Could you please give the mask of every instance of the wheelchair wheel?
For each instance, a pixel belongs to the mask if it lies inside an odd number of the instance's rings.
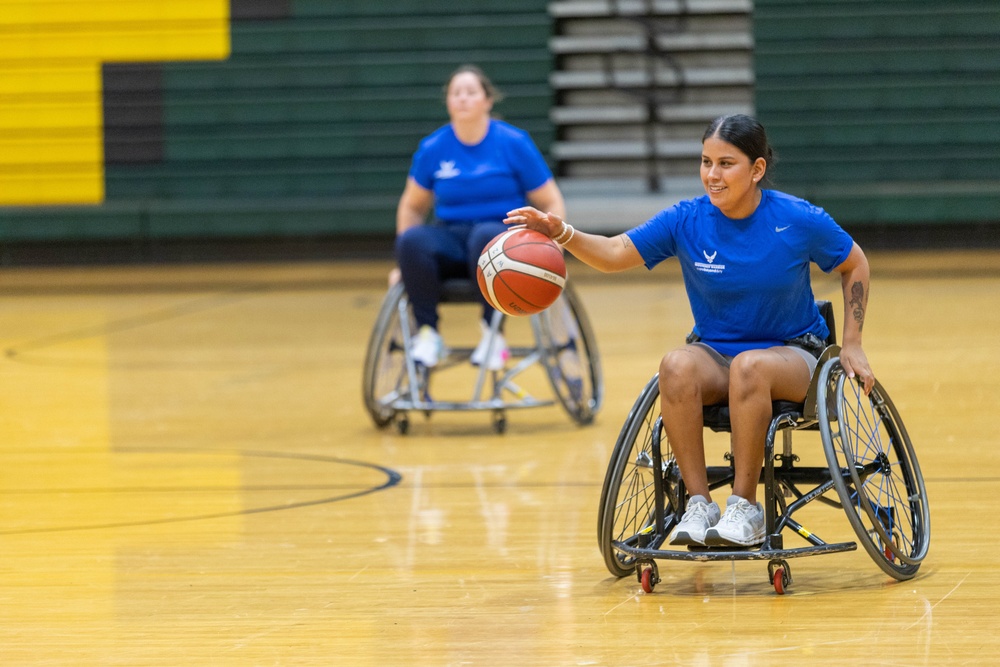
[[[591,423],[603,400],[603,378],[594,335],[582,305],[571,285],[567,285],[559,299],[551,306],[537,315],[539,343],[546,352],[544,363],[550,382],[558,399],[572,419],[581,425]]]
[[[660,414],[658,376],[654,376],[639,395],[623,426],[611,456],[602,492],[598,520],[598,541],[606,565],[612,574],[619,577],[627,576],[635,571],[636,559],[614,549],[613,542],[619,542],[637,546],[651,535],[655,536],[664,532],[664,526],[654,526],[655,503],[654,474],[661,474],[664,482],[664,517],[672,517],[682,502],[679,476],[666,437],[661,440],[662,471],[654,471],[652,446],[653,432]]]
[[[838,359],[831,359],[820,370],[817,401],[821,436],[835,485],[849,520],[864,548],[884,572],[899,580],[910,579],[915,575],[929,547],[930,522],[925,485],[910,439],[895,407],[885,390],[877,380],[870,396],[865,396],[861,383],[847,377]]]
[[[392,405],[393,401],[408,391],[405,345],[400,317],[400,303],[405,297],[403,284],[400,282],[390,288],[383,301],[367,349],[363,373],[363,394],[365,405],[376,426],[382,429],[392,421],[396,412]],[[411,309],[407,308],[410,332],[416,331]]]

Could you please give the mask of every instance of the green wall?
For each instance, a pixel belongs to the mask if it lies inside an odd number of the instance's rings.
[[[776,187],[804,196],[829,210],[840,222],[1000,222],[1000,52],[1000,3],[995,0],[878,0],[756,0],[755,5],[756,108],[778,153]]]
[[[0,208],[0,240],[136,239],[323,235],[390,231],[411,157],[421,137],[448,121],[441,87],[454,68],[468,61],[482,66],[508,98],[495,107],[499,115],[529,131],[546,153],[555,133],[548,117],[552,97],[547,81],[553,62],[546,45],[552,29],[544,0],[303,0],[284,2],[270,0],[235,12],[232,24],[232,55],[228,61],[105,66],[106,203],[98,207]]]
[[[508,96],[496,111],[530,132],[546,153],[555,135],[548,117],[553,97],[547,80],[554,62],[547,48],[552,23],[542,0],[233,0],[232,55],[228,61],[105,66],[106,203],[87,207],[0,208],[0,241],[54,241],[333,235],[389,232],[412,153],[421,137],[447,121],[440,87],[453,68],[467,61],[481,64]],[[756,0],[755,7],[757,109],[778,151],[777,186],[821,204],[843,223],[996,222],[1000,218],[1000,3],[995,0],[879,0]]]

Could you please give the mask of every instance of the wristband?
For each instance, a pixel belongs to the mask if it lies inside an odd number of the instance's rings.
[[[557,244],[564,246],[571,241],[575,234],[575,228],[571,225],[563,222],[564,228],[558,237],[554,239]],[[568,233],[568,237],[566,237],[563,241],[563,237]]]

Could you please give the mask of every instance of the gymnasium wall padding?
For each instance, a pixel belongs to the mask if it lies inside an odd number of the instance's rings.
[[[776,185],[825,207],[840,221],[847,223],[1000,223],[1000,83],[1000,4],[994,0],[951,0],[947,2],[920,0],[755,0],[756,110],[777,150]]]
[[[28,241],[96,239],[291,237],[390,232],[410,159],[421,137],[447,121],[441,86],[454,68],[469,61],[481,65],[508,97],[496,109],[501,116],[530,131],[545,153],[552,142],[549,39],[551,20],[543,0],[394,0],[222,0],[118,0],[86,3],[89,10],[67,18],[66,0],[0,0],[0,29],[17,39],[0,41],[0,123],[0,240]]]

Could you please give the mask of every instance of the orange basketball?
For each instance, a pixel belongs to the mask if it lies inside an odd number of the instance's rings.
[[[540,312],[552,304],[560,295],[565,284],[567,273],[563,254],[558,245],[541,233],[525,228],[517,228],[499,234],[485,247],[478,261],[477,278],[481,291],[486,299],[493,307],[507,315],[524,316]]]

